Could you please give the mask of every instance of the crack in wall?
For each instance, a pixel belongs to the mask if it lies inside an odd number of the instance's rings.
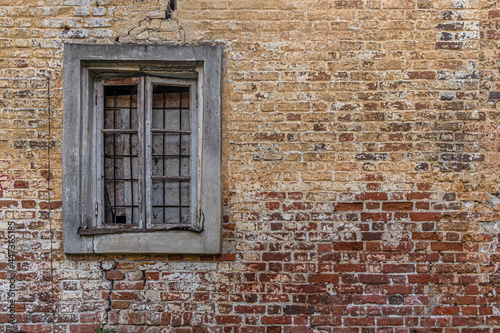
[[[111,283],[110,287],[106,301],[107,301],[107,305],[105,309],[104,308],[105,314],[105,323],[103,326],[109,324],[109,313],[111,312],[112,308],[111,297],[112,293],[114,290],[114,280],[111,279],[111,280],[107,278],[107,272],[116,269],[116,263],[117,262],[113,261],[110,267],[104,267],[104,265],[107,265],[111,263],[103,263],[103,261],[100,261],[100,268],[103,273],[104,277],[104,279],[110,282]]]
[[[430,315],[432,314],[432,310],[439,305],[438,298],[437,294],[434,292],[431,285],[428,285],[427,288],[428,288],[427,295],[432,296],[427,305],[428,313]]]

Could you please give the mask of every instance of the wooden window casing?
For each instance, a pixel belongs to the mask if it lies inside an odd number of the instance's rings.
[[[96,84],[96,103],[95,107],[97,142],[96,172],[100,186],[96,186],[96,228],[92,230],[81,230],[80,234],[126,232],[135,232],[139,229],[158,230],[186,229],[201,232],[198,210],[199,187],[198,178],[198,118],[195,80],[168,79],[148,76],[138,77],[100,80]]]
[[[97,129],[96,162],[97,179],[101,186],[96,186],[96,210],[96,226],[101,229],[105,227],[112,228],[123,228],[143,225],[143,183],[143,171],[144,159],[141,144],[144,140],[143,83],[141,78],[110,80],[97,83],[95,113]]]
[[[68,43],[64,45],[63,76],[64,111],[62,153],[63,175],[63,220],[64,250],[65,254],[102,254],[106,253],[135,254],[220,254],[222,250],[222,47],[209,45],[138,45],[128,44],[104,45]],[[163,97],[147,98],[148,85],[162,95],[167,92],[190,91],[191,129],[180,126],[177,133],[166,134],[164,126],[155,129],[153,114],[147,111],[159,102],[163,113]],[[163,135],[181,138],[169,144],[191,141],[168,163],[178,165],[166,173],[158,170],[158,165],[166,165],[164,153]],[[168,182],[189,183],[189,199],[183,191],[185,199],[181,202],[172,194],[176,185],[169,189],[171,195],[163,197],[157,193],[166,193],[161,189],[154,194],[153,180],[162,184]],[[183,214],[165,213],[169,200],[179,212],[184,209]],[[109,115],[103,114],[105,107],[104,93],[109,96],[107,104]],[[106,216],[105,184],[107,193],[108,216]],[[161,142],[153,142],[154,132]],[[177,179],[159,179],[162,177],[177,177]],[[177,95],[179,100],[187,98]],[[186,217],[176,222],[180,216]]]
[[[198,122],[199,114],[196,107],[196,80],[176,80],[153,77],[146,77],[146,92],[151,98],[146,99],[146,165],[146,192],[146,197],[150,198],[147,203],[146,214],[146,229],[157,229],[190,228],[197,230],[201,230],[198,199],[200,190],[198,181],[199,163],[197,158],[200,154],[198,150]],[[161,186],[161,194],[157,190]]]

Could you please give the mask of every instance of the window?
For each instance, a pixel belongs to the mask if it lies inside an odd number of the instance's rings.
[[[214,46],[191,46],[93,45],[65,44],[64,54],[63,211],[64,247],[66,253],[220,253],[221,245],[222,196],[221,191],[221,116],[220,93],[221,49]]]
[[[200,231],[202,227],[197,203],[198,193],[198,169],[197,159],[193,157],[193,152],[197,152],[198,144],[198,117],[196,103],[196,80],[166,79],[144,75],[137,77],[127,77],[116,79],[103,79],[97,82],[95,105],[97,139],[96,174],[98,182],[96,189],[96,205],[97,211],[96,228],[79,230],[79,234],[87,235],[97,232],[101,233],[140,229],[162,229],[166,230],[181,229]]]

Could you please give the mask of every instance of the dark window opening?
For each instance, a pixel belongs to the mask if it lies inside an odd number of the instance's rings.
[[[190,223],[190,195],[191,177],[190,173],[191,157],[191,120],[189,88],[155,84],[153,88],[152,123],[151,133],[152,137],[152,223]]]
[[[176,0],[170,0],[166,12],[166,19],[171,19],[172,15],[172,14],[176,9]]]
[[[137,86],[104,86],[104,107],[103,122],[101,131],[103,143],[103,162],[105,223],[136,224],[139,220],[139,190],[138,186],[139,162],[138,123],[137,94]]]
[[[189,225],[193,222],[192,197],[192,124],[190,87],[157,82],[137,85],[119,85],[125,81],[138,79],[127,79],[107,80],[103,87],[102,125],[100,130],[102,135],[102,164],[103,170],[102,199],[104,206],[104,223],[110,225],[123,224],[133,226],[160,228],[175,225]],[[147,209],[150,219],[148,223],[144,225],[143,206],[144,199],[148,200]],[[138,89],[144,89],[144,94],[138,93]],[[144,98],[146,103],[142,103],[138,98]],[[146,191],[141,190],[145,185]]]

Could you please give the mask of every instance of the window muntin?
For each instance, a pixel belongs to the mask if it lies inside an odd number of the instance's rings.
[[[102,229],[171,229],[186,228],[196,231],[198,202],[198,169],[196,159],[192,154],[197,152],[197,142],[196,81],[166,79],[145,76],[137,78],[108,79],[97,83],[98,96],[103,96],[96,105],[101,147],[97,160],[101,183],[97,188],[100,192],[97,196],[100,200],[97,205],[98,209],[96,225]]]

